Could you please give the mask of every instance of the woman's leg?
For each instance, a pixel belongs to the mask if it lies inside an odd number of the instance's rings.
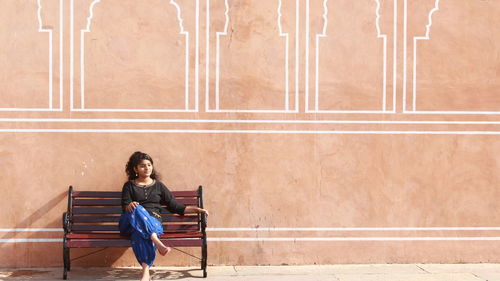
[[[144,263],[141,264],[142,268],[142,272],[141,281],[149,281],[151,280],[150,273],[149,271],[150,267],[148,264]]]
[[[131,237],[131,245],[138,262],[142,265],[144,263],[151,267],[153,264],[156,257],[156,247],[151,239],[144,239],[141,234],[136,231],[135,230]]]
[[[157,248],[159,253],[164,256],[170,252],[171,250],[171,248],[164,245],[161,241],[156,233],[154,233],[151,235],[151,239],[155,244]]]
[[[135,210],[132,212],[133,216],[131,225],[139,232],[141,233],[144,239],[151,239],[157,247],[160,254],[165,255],[170,252],[171,248],[164,245],[159,238],[159,235],[163,234],[163,227],[161,223],[155,218],[149,215],[149,213],[141,206],[137,206]]]

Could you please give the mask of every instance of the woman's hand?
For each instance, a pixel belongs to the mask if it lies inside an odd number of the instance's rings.
[[[128,205],[127,206],[125,209],[127,212],[131,212],[139,205],[141,205],[138,202],[134,201],[132,202]]]
[[[205,214],[208,218],[209,212],[207,210],[200,208],[199,208],[195,206],[187,206],[184,212],[184,213],[188,214],[189,213],[194,213]]]
[[[208,218],[209,214],[209,213],[206,209],[198,208],[198,213],[203,214],[205,214]]]

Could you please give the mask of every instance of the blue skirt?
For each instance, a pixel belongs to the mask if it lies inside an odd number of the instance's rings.
[[[151,239],[151,234],[156,233],[159,237],[163,232],[163,227],[161,223],[147,212],[143,206],[139,205],[131,212],[126,212],[121,215],[119,223],[120,234],[126,236],[130,236],[132,248],[137,260],[140,264],[145,263],[151,267],[153,264],[156,257],[156,246]]]

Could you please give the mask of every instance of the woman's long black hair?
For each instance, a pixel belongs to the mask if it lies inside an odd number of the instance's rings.
[[[153,159],[148,154],[138,151],[136,152],[135,152],[130,156],[129,160],[126,165],[126,169],[125,170],[129,180],[134,180],[139,177],[138,176],[135,171],[134,168],[143,160],[148,160],[153,164]],[[153,170],[151,176],[149,176],[153,179],[159,179],[159,175],[156,172],[154,166],[153,166]]]

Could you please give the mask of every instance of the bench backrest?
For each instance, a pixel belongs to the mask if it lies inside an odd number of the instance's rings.
[[[71,223],[71,232],[76,233],[119,233],[118,224],[120,216],[122,212],[121,203],[121,192],[107,191],[75,191],[70,186],[68,197],[68,212]],[[195,214],[190,214],[182,216],[168,212],[164,207],[161,213],[163,219],[164,231],[166,233],[186,232],[201,231],[201,215]],[[202,187],[200,186],[198,190],[190,191],[171,191],[177,201],[187,206],[191,205],[203,208],[202,195]]]

